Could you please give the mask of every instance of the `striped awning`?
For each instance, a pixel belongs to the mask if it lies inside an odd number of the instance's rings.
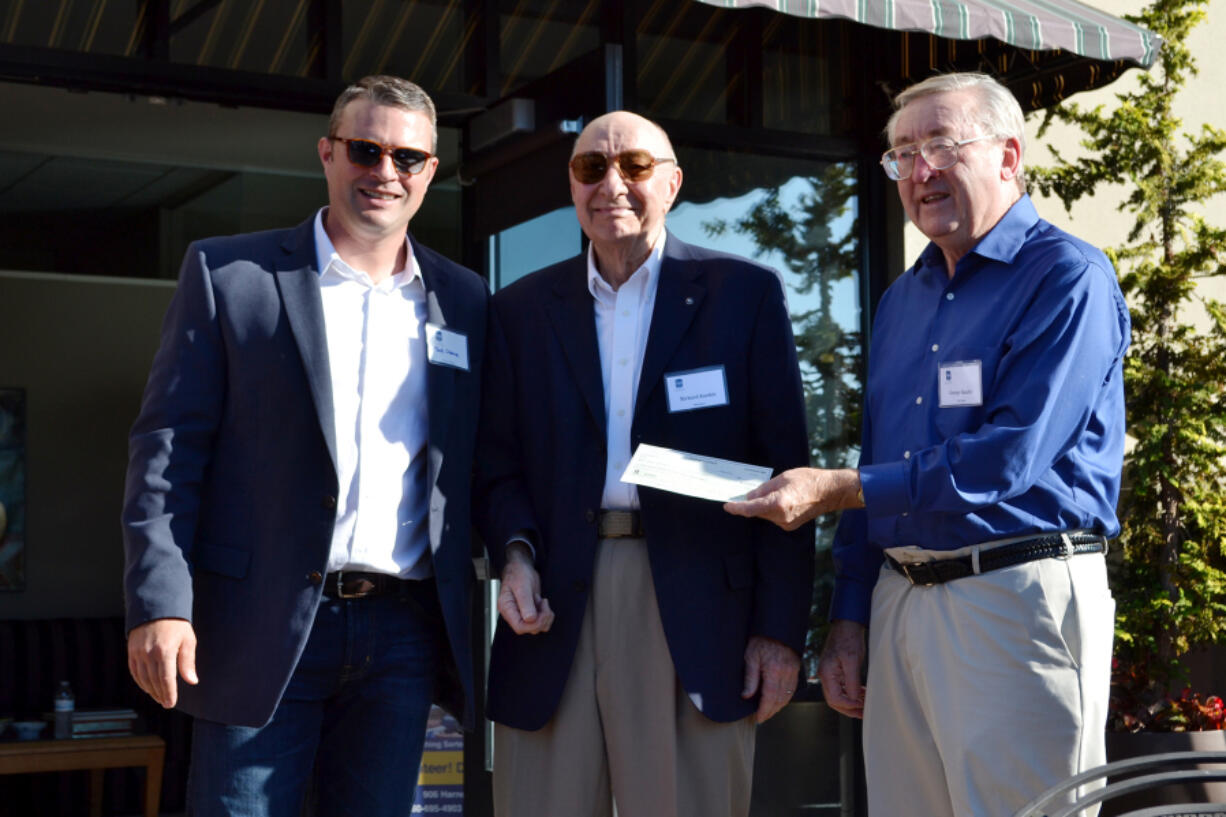
[[[726,8],[761,6],[800,17],[845,19],[885,29],[924,32],[947,39],[976,40],[992,37],[1021,49],[1040,51],[1060,49],[1089,59],[1109,62],[1126,61],[1144,68],[1150,67],[1156,58],[1162,40],[1151,32],[1075,0],[1013,0],[1007,3],[994,0],[698,0],[709,5]]]

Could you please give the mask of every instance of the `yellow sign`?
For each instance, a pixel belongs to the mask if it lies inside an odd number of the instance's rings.
[[[418,786],[463,785],[463,751],[425,751],[422,757],[418,782]]]

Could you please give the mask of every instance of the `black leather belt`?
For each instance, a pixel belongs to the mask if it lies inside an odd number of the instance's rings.
[[[323,593],[330,598],[357,599],[389,595],[403,595],[409,592],[414,586],[422,584],[419,580],[403,579],[383,573],[358,571],[337,571],[326,574]]]
[[[929,586],[1045,558],[1068,558],[1075,555],[1107,552],[1107,538],[1099,534],[1076,533],[1067,534],[1055,533],[1033,537],[982,551],[978,554],[978,571],[975,570],[974,556],[970,555],[922,562],[901,562],[887,553],[885,557],[887,563],[914,585]]]
[[[600,510],[598,524],[599,537],[604,538],[614,538],[631,537],[640,538],[644,536],[640,513],[632,510]]]

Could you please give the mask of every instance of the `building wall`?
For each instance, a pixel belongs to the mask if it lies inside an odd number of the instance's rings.
[[[136,416],[143,387],[158,342],[160,323],[174,289],[174,282],[0,272],[0,300],[5,312],[0,324],[0,386],[26,389],[26,588],[22,591],[0,593],[0,619],[113,616],[122,614],[123,555],[120,522],[128,429]]]

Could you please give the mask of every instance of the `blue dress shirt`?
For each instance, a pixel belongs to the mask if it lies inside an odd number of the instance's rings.
[[[1130,316],[1111,265],[1102,252],[1039,218],[1029,197],[1024,195],[948,276],[943,255],[934,243],[884,294],[873,325],[862,437],[860,472],[866,508],[844,511],[834,541],[836,583],[831,617],[868,623],[871,593],[883,560],[882,549],[896,546],[953,549],[997,539],[1051,531],[1091,528],[1111,537],[1120,531],[1116,515],[1125,432],[1122,360],[1130,338]],[[940,368],[979,362],[982,404],[941,407]]]

